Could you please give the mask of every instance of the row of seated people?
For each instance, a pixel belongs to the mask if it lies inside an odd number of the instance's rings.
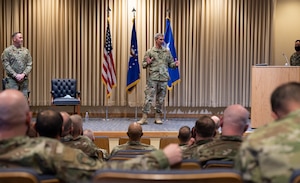
[[[111,155],[114,155],[116,151],[123,150],[131,150],[129,149],[136,150],[148,150],[148,149],[152,150],[156,150],[156,148],[155,147],[150,145],[151,141],[150,137],[144,137],[142,128],[139,124],[135,123],[131,123],[128,128],[127,135],[127,137],[124,136],[119,138],[119,146],[116,147],[112,150]],[[177,137],[173,136],[169,137],[160,137],[159,145],[159,149],[163,149],[165,147],[169,144],[174,143],[179,144],[179,146],[191,145],[194,143],[195,139],[196,138],[192,137],[192,132],[190,127],[188,126],[182,126],[179,130],[178,135]],[[108,153],[109,151],[109,137],[103,136],[97,136],[95,137],[92,130],[88,129],[86,129],[82,134],[87,136],[100,148],[106,149]],[[218,133],[219,134],[219,123],[220,119],[216,116],[212,116],[211,118],[213,119],[216,124],[216,134]],[[215,135],[215,137],[218,137],[218,135]]]
[[[29,107],[22,94],[15,90],[6,90],[0,93],[0,115],[7,116],[1,122],[3,126],[10,126],[6,128],[0,128],[1,132],[5,129],[5,133],[10,132],[11,142],[9,145],[13,145],[14,148],[20,146],[18,151],[21,151],[22,156],[18,156],[19,160],[23,166],[32,166],[42,173],[46,170],[47,173],[55,173],[58,179],[69,182],[84,181],[84,179],[90,179],[92,174],[95,170],[107,168],[116,169],[142,169],[146,170],[155,169],[164,169],[178,163],[182,160],[182,148],[175,144],[171,144],[162,150],[154,150],[142,156],[131,159],[127,161],[105,161],[99,154],[104,151],[98,151],[99,148],[95,146],[89,138],[81,135],[82,131],[82,122],[79,115],[74,115],[70,116],[67,112],[58,112],[51,110],[47,110],[39,112],[36,119],[35,128],[39,137],[30,139],[22,137],[21,132],[26,133],[31,121]],[[2,150],[7,153],[3,157],[7,163],[3,163],[0,156],[0,161],[2,166],[10,167],[10,160],[9,156],[13,155],[10,151],[12,147],[7,147]],[[33,154],[37,161],[31,162],[26,162],[22,159]],[[134,122],[132,126],[140,130],[141,126]],[[23,151],[24,147],[19,145],[26,145],[26,149],[29,149],[34,152]],[[16,123],[18,127],[26,130],[16,130]],[[37,149],[33,146],[41,143]],[[2,105],[5,112],[1,112],[1,105]],[[8,113],[6,108],[12,108]],[[80,148],[81,150],[75,151],[75,148]],[[216,124],[209,118],[213,125]],[[214,132],[216,127],[212,126]],[[28,148],[27,143],[32,146]],[[24,124],[24,120],[29,122]],[[56,163],[58,159],[61,163]],[[21,137],[22,143],[19,142]],[[140,133],[139,137],[143,136]],[[194,137],[197,141],[197,136]],[[46,139],[41,137],[48,137]],[[86,154],[84,157],[82,153]],[[61,145],[59,141],[63,143]]]
[[[229,106],[225,109],[222,120],[220,121],[221,133],[216,138],[216,123],[208,116],[203,116],[197,120],[192,130],[193,143],[181,146],[177,144],[171,144],[162,150],[152,150],[140,156],[124,161],[105,161],[99,158],[99,154],[92,157],[81,151],[63,144],[56,139],[45,138],[41,137],[31,139],[25,136],[30,124],[31,118],[28,104],[21,92],[14,90],[6,90],[0,93],[0,132],[1,136],[0,165],[2,168],[16,166],[31,167],[40,173],[52,173],[59,179],[65,182],[83,182],[92,180],[96,171],[104,169],[117,170],[165,170],[187,159],[197,160],[203,168],[207,162],[212,159],[217,160],[234,161],[234,168],[240,171],[243,179],[247,182],[288,182],[294,170],[300,168],[297,156],[297,141],[300,136],[299,130],[300,88],[300,83],[293,82],[283,85],[277,88],[272,95],[271,100],[273,115],[277,119],[276,123],[272,123],[267,126],[255,131],[243,141],[243,134],[248,127],[249,111],[242,106],[237,104]],[[54,111],[45,111],[49,114],[44,116],[50,119],[54,117],[62,124],[64,120],[63,113],[59,113]],[[65,130],[64,124],[56,128],[54,137],[61,136]],[[281,145],[285,145],[287,148],[279,148],[277,141]],[[40,136],[42,136],[38,130],[38,120],[37,118],[36,128]],[[69,141],[63,135],[62,141]],[[52,129],[47,127],[48,134]],[[72,135],[69,130],[68,136]],[[75,139],[71,136],[69,140]]]
[[[221,124],[222,128],[222,137],[219,133],[217,136],[218,131],[217,131],[219,121],[215,122],[212,118],[208,116],[204,116],[200,118],[195,122],[195,126],[191,130],[186,125],[179,129],[179,133],[178,137],[180,142],[178,143],[183,151],[183,159],[194,159],[200,162],[204,165],[207,161],[212,159],[219,160],[233,161],[237,153],[243,137],[243,133],[247,130],[248,126],[248,120],[249,114],[247,110],[240,105],[233,105],[228,107],[225,111],[225,115],[231,115],[237,112],[244,118],[237,117],[236,119],[225,120],[225,122]],[[156,150],[153,146],[141,143],[140,141],[143,134],[142,128],[138,123],[133,123],[129,126],[127,134],[130,140],[125,144],[120,145],[115,147],[112,151],[110,159],[118,160],[124,158],[124,159],[134,157],[133,155],[125,155],[128,157],[123,158],[121,154],[117,154],[118,151],[129,150]]]
[[[71,116],[65,112],[59,112],[63,119],[62,125],[54,122],[60,121],[55,118],[55,111],[47,110],[48,111],[43,111],[38,114],[35,128],[39,135],[58,139],[65,144],[71,147],[80,149],[90,157],[105,160],[116,158],[114,157],[115,153],[121,150],[135,150],[139,149],[146,150],[157,150],[153,146],[142,143],[140,141],[143,134],[141,125],[134,123],[129,125],[127,134],[130,139],[126,143],[115,147],[112,151],[110,155],[104,150],[97,147],[85,137],[81,135],[83,133],[82,128],[82,121],[81,116],[75,114]],[[189,127],[185,126],[180,129],[178,137],[180,146],[183,151],[183,157],[186,159],[197,159],[193,153],[198,146],[207,142],[211,142],[216,135],[217,124],[208,116],[204,116],[197,120],[192,130]],[[218,159],[232,160],[232,157],[227,157],[231,154],[227,154],[220,158],[218,154],[217,160]],[[238,140],[244,131],[239,131]],[[235,153],[235,151],[225,149],[229,152]],[[234,106],[232,108],[237,108],[241,106]],[[224,154],[220,148],[220,154]],[[237,144],[241,144],[239,139]],[[206,160],[201,160],[201,162],[205,162]],[[232,150],[232,145],[229,146]],[[94,137],[90,138],[94,140]],[[214,157],[210,158],[214,160]],[[238,109],[231,109],[236,110]]]

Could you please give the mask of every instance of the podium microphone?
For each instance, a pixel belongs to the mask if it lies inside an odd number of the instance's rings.
[[[288,66],[289,65],[287,56],[283,53],[282,54],[284,57],[286,61],[285,66]]]

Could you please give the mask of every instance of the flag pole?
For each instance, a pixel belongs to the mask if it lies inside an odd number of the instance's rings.
[[[105,119],[107,122],[108,118],[108,99],[106,95],[105,99],[106,97],[106,101],[105,114]],[[111,10],[108,5],[107,12],[107,22],[109,22],[109,13]]]
[[[166,106],[164,102],[164,122],[168,121],[166,119]],[[167,17],[166,15],[166,19],[169,19],[170,15],[170,9],[167,9],[166,11]],[[168,90],[168,92],[169,92],[169,91]]]
[[[129,95],[137,86],[138,81],[139,83],[140,77],[140,72],[138,58],[138,48],[136,35],[135,20],[135,12],[136,12],[135,8],[132,9],[133,17],[132,21],[133,23],[131,35],[130,50],[130,54],[128,64],[127,81],[127,85],[126,90]],[[138,102],[137,95],[137,90],[134,92],[135,96],[135,97],[133,101],[136,103],[134,107],[135,107],[135,119],[137,119],[137,100]]]
[[[166,11],[167,15],[166,18],[170,18],[170,9],[167,9]]]
[[[137,87],[135,87],[135,120],[137,120]],[[136,9],[134,8],[132,10],[133,14],[133,18],[135,22],[135,17]]]

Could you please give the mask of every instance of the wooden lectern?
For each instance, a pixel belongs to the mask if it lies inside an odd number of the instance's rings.
[[[276,87],[282,84],[287,82],[294,81],[300,82],[300,66],[252,66],[252,70],[251,93],[251,128],[257,128],[274,120],[271,116],[271,109],[270,98],[273,91]]]

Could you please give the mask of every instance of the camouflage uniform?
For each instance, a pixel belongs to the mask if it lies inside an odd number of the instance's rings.
[[[293,66],[300,66],[300,54],[296,52],[292,54],[290,58],[290,65]]]
[[[123,150],[156,150],[156,148],[154,146],[142,143],[138,141],[128,141],[127,143],[114,147],[111,153],[111,156],[117,153],[118,151]]]
[[[299,143],[300,135],[300,110],[291,113],[287,116],[277,121],[267,124],[267,125],[256,130],[246,138],[242,145],[235,162],[235,168],[241,171],[244,180],[247,181],[264,183],[265,182],[279,183],[288,182],[293,170],[300,168],[300,161],[299,157],[300,153]]]
[[[0,168],[17,167],[30,167],[35,169],[38,173],[45,174],[54,174],[61,180],[67,182],[90,182],[94,172],[99,169],[113,169],[136,170],[153,170],[170,168],[169,167],[168,159],[161,150],[154,151],[139,158],[135,158],[127,161],[102,162],[98,160],[89,157],[80,150],[69,147],[54,139],[42,137],[34,138],[30,138],[26,136],[21,136],[8,139],[0,140]]]
[[[2,52],[1,58],[3,66],[6,72],[7,78],[7,83],[5,87],[8,88],[12,88],[20,90],[24,95],[24,96],[28,97],[28,80],[27,75],[31,72],[32,68],[32,58],[30,54],[29,50],[23,47],[19,48],[17,48],[13,45],[11,45]],[[26,75],[24,80],[20,82],[18,82],[15,78],[17,74],[24,74]]]
[[[212,141],[214,139],[210,139],[206,140],[200,140],[198,141],[194,144],[190,146],[186,145],[184,146],[180,146],[183,151],[183,159],[191,159],[191,157],[194,151],[196,151],[197,148],[202,145]]]
[[[233,161],[239,149],[242,142],[242,137],[238,136],[221,136],[221,137],[216,139],[216,138],[212,141],[203,145],[199,146],[195,150],[191,155],[190,159],[198,159],[204,165],[206,161],[211,160],[224,160]]]
[[[88,137],[84,136],[79,136],[75,138],[74,139],[72,135],[68,135],[64,137],[61,137],[61,142],[66,145],[70,147],[82,150],[84,153],[93,158],[97,158],[101,159],[103,158],[99,156],[99,152],[98,148]]]
[[[110,156],[106,149],[103,149],[98,147],[97,150],[98,155],[99,157],[98,156],[99,159],[108,160]]]
[[[143,110],[142,108],[143,113],[149,114],[151,110],[152,103],[154,99],[154,98],[156,94],[156,105],[155,107],[156,113],[161,113],[162,107],[164,103],[166,92],[167,84],[170,77],[168,71],[168,67],[175,68],[176,66],[172,56],[169,50],[165,48],[162,47],[161,49],[154,47],[150,49],[149,49],[146,53],[142,64],[143,68],[149,68],[149,75],[147,80],[147,84],[145,92],[145,98],[144,105]],[[146,60],[147,57],[152,58],[154,59],[152,61],[149,65]]]

